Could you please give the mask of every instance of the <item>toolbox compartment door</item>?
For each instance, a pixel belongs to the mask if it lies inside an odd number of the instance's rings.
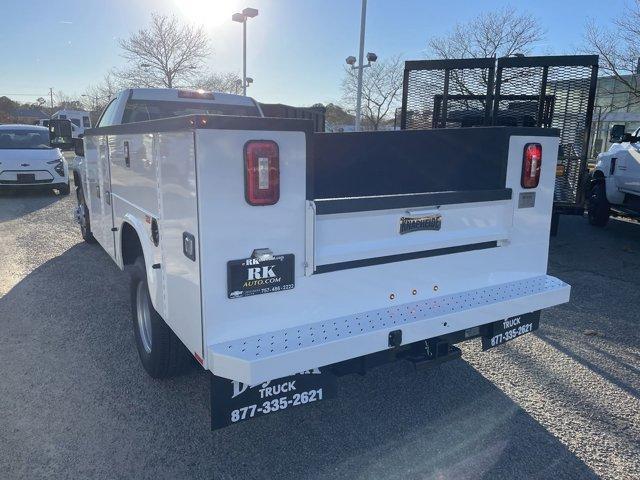
[[[161,266],[165,319],[191,353],[203,357],[201,311],[199,227],[197,213],[195,149],[193,131],[161,133],[157,135],[156,157],[158,166],[159,189],[158,194],[159,209],[161,213],[159,221],[159,243],[161,250]]]
[[[484,248],[492,248],[509,239],[513,221],[512,189],[505,187],[511,131],[504,127],[431,131],[423,130],[384,132],[360,132],[352,134],[315,134],[313,144],[312,180],[307,205],[307,275],[342,269]]]
[[[313,254],[306,262],[313,268],[306,273],[318,273],[356,267],[494,247],[509,239],[513,220],[512,192],[509,188],[494,191],[474,192],[449,192],[441,194],[407,195],[402,198],[392,197],[376,197],[308,202],[308,222],[313,224],[308,252]],[[377,208],[370,210],[360,210],[365,208]]]

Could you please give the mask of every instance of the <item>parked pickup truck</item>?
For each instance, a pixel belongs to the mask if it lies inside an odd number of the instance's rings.
[[[266,118],[251,98],[207,92],[133,89],[124,91],[107,107],[96,127],[87,131],[76,153],[84,156],[75,173],[79,205],[76,214],[86,241],[98,241],[121,269],[130,271],[133,327],[142,364],[151,377],[167,377],[194,360],[211,373],[212,429],[334,396],[335,375],[364,371],[378,364],[401,359],[422,368],[461,355],[456,343],[479,337],[485,350],[496,347],[538,328],[541,309],[569,301],[570,286],[546,274],[559,131],[552,129],[498,127],[346,133],[315,133],[309,120]]]
[[[595,168],[590,174],[590,180],[588,194],[588,217],[591,225],[603,227],[608,223],[610,212],[636,218],[640,217],[640,127],[632,133],[625,132],[625,125],[619,124],[612,127],[609,141],[613,143],[607,152],[599,154]]]

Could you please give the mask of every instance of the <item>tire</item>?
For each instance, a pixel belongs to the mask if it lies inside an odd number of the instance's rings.
[[[86,205],[83,192],[81,187],[76,187],[76,193],[78,205],[83,207],[84,215],[83,219],[83,223],[80,223],[80,228],[82,237],[85,242],[91,244],[96,243],[96,240],[92,233],[90,223],[90,218],[88,209]]]
[[[606,187],[604,182],[597,182],[591,189],[588,202],[588,218],[591,225],[599,227],[603,227],[608,223],[610,210],[609,203],[606,197]]]
[[[142,257],[138,257],[132,266],[127,267],[131,276],[131,282],[130,286],[132,317],[135,342],[142,365],[150,376],[157,379],[175,376],[185,372],[193,364],[193,359],[186,348],[156,311],[152,304],[149,292],[144,261]]]
[[[68,183],[58,188],[59,194],[63,196],[68,196],[70,193],[70,184]]]

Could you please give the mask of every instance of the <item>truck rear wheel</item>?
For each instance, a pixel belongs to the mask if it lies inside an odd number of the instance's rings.
[[[588,204],[588,215],[589,223],[594,226],[603,227],[608,223],[610,206],[606,196],[606,188],[603,182],[598,182],[591,188]]]
[[[152,378],[167,378],[184,372],[193,362],[190,354],[181,342],[153,307],[149,293],[145,265],[143,257],[138,257],[133,265],[129,267],[131,278],[131,301],[134,335],[139,356],[144,368]]]

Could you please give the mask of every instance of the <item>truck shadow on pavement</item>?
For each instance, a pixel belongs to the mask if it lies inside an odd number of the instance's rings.
[[[64,197],[55,194],[52,190],[34,189],[25,190],[9,189],[0,189],[0,222],[10,221],[46,207]]]
[[[132,336],[127,278],[97,245],[77,244],[61,255],[39,266],[0,299],[0,350],[2,354],[0,392],[0,463],[4,477],[93,478],[339,479],[510,478],[597,478],[595,474],[554,436],[477,371],[463,361],[455,361],[429,371],[415,372],[408,364],[398,363],[377,368],[365,376],[350,375],[339,379],[337,399],[252,420],[212,433],[209,429],[208,375],[196,371],[169,381],[156,381],[147,377],[139,363]]]

